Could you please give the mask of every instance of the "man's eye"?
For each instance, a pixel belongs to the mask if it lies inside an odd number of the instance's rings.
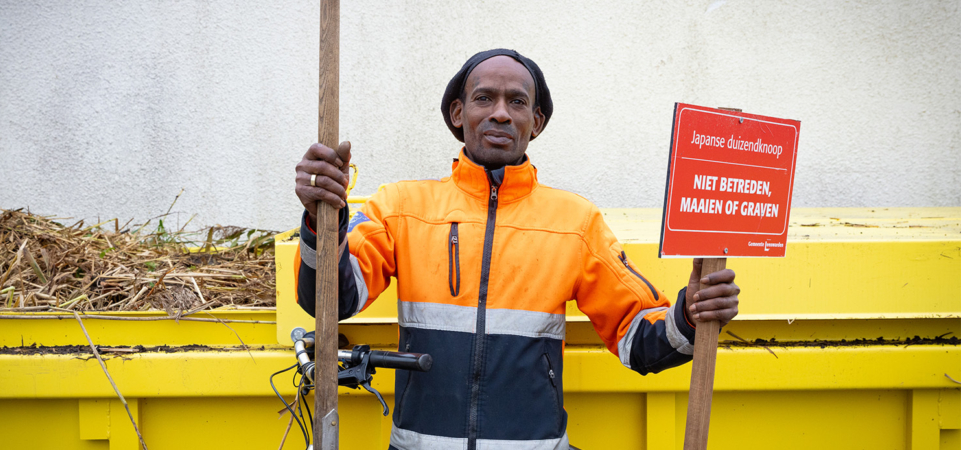
[[[479,96],[474,100],[479,101],[490,101],[490,98],[486,96]]]
[[[514,99],[512,102],[512,103],[520,105],[526,105],[526,101],[522,99]]]

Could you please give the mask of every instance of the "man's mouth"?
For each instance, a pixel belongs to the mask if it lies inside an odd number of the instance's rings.
[[[511,134],[505,132],[494,130],[488,130],[483,133],[484,138],[490,143],[494,145],[506,145],[510,144],[514,140]]]

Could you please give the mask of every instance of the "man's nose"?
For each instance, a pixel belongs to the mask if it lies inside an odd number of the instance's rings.
[[[511,117],[508,112],[507,106],[507,102],[503,100],[496,102],[493,110],[491,114],[490,119],[498,123],[511,123]]]

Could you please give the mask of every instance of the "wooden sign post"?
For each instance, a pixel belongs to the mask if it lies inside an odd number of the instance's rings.
[[[677,103],[675,107],[659,257],[670,258],[685,257],[704,258],[700,277],[725,269],[727,257],[784,257],[785,251],[800,122],[743,113],[738,110],[723,110]],[[693,365],[684,446],[684,450],[705,450],[707,445],[719,329],[719,322],[698,322],[696,326]]]
[[[706,450],[713,390],[713,385],[720,324],[716,321],[702,322],[698,321],[696,325],[694,356],[689,394],[688,411],[685,433],[684,450]],[[726,265],[726,258],[704,258],[702,265],[700,277],[725,269]],[[707,285],[701,284],[698,288],[705,289]]]
[[[315,367],[314,371],[315,395],[313,434],[315,450],[335,450],[339,448],[339,431],[337,365],[338,321],[338,211],[326,203],[318,202],[317,209],[316,283],[315,330]],[[339,121],[339,31],[340,7],[339,0],[321,0],[320,11],[319,97],[318,142],[332,149],[338,149]]]

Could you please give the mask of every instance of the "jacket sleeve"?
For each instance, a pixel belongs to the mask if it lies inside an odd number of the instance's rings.
[[[361,312],[388,287],[395,268],[393,253],[393,239],[386,225],[388,220],[395,219],[388,207],[390,201],[384,190],[373,196],[351,219],[346,206],[339,211],[339,255],[338,270],[339,302],[339,320],[343,320]],[[315,316],[316,244],[316,234],[306,222],[308,217],[305,210],[301,223],[300,244],[295,260],[298,304],[311,315]]]
[[[583,265],[575,290],[575,297],[579,309],[586,314],[609,350],[618,356],[623,365],[642,374],[653,373],[682,364],[692,359],[695,330],[687,321],[684,312],[685,290],[681,290],[677,302],[672,306],[629,260],[596,207],[592,207],[584,229]]]

